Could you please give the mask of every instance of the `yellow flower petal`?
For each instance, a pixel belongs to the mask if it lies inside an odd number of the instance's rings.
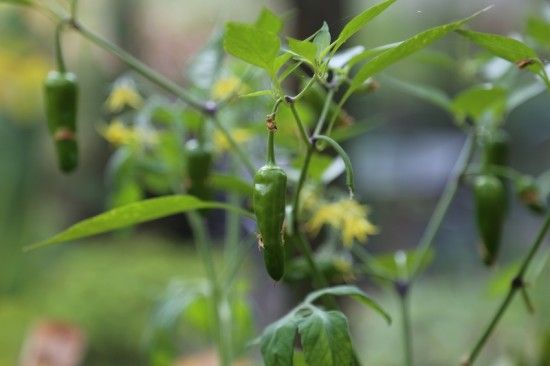
[[[212,89],[212,97],[217,100],[222,100],[227,98],[236,93],[243,93],[246,89],[242,82],[239,78],[233,76],[233,77],[224,78],[217,81],[214,85]]]
[[[320,206],[306,225],[306,229],[316,235],[325,224],[332,226],[341,231],[343,244],[348,247],[352,245],[355,240],[362,242],[366,242],[369,236],[373,235],[378,233],[378,228],[369,221],[367,217],[368,213],[367,207],[361,205],[356,201],[352,199],[344,199],[336,202],[324,204]]]
[[[126,126],[122,121],[118,120],[113,120],[107,127],[103,128],[100,132],[107,141],[113,145],[117,146],[129,144],[136,141],[136,134],[133,128]]]
[[[124,80],[116,83],[111,92],[106,102],[107,108],[111,113],[117,113],[123,110],[126,106],[130,107],[134,109],[139,109],[143,104],[143,100],[141,96],[135,87],[134,83],[130,80]]]

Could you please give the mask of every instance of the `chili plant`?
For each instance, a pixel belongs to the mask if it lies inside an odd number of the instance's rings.
[[[115,82],[107,104],[114,119],[100,131],[115,149],[107,171],[112,190],[110,201],[111,210],[82,221],[53,237],[26,247],[32,250],[108,232],[179,213],[185,213],[208,278],[204,282],[179,284],[158,307],[151,330],[151,364],[170,364],[176,350],[171,335],[180,314],[188,312],[193,304],[205,303],[221,365],[229,365],[251,346],[259,345],[265,365],[292,365],[298,353],[308,366],[361,364],[352,344],[346,315],[338,309],[337,296],[354,297],[390,322],[388,312],[357,286],[333,285],[360,275],[381,279],[394,287],[402,302],[402,322],[405,364],[412,365],[411,327],[407,299],[412,283],[429,263],[437,232],[460,184],[473,181],[483,260],[487,265],[497,261],[507,196],[504,186],[508,179],[515,181],[520,198],[530,207],[547,216],[531,248],[513,280],[505,300],[465,362],[471,366],[518,290],[528,299],[524,277],[549,228],[550,220],[538,181],[507,167],[502,127],[507,114],[524,101],[550,87],[544,65],[532,47],[516,39],[468,30],[467,23],[486,9],[468,17],[425,30],[404,40],[370,48],[360,46],[345,48],[350,38],[397,1],[383,0],[352,18],[336,36],[325,23],[305,40],[282,36],[283,19],[265,8],[254,23],[229,22],[221,32],[216,33],[188,69],[190,85],[186,90],[84,25],[77,13],[78,0],[71,0],[67,9],[37,0],[0,1],[32,8],[51,18],[56,26],[55,47],[58,67],[45,82],[49,124],[63,171],[69,172],[77,166],[75,78],[63,60],[62,35],[71,30],[97,46],[121,59],[132,71]],[[531,72],[540,78],[519,91],[508,74],[450,98],[440,90],[391,79],[387,82],[436,104],[450,113],[468,137],[452,174],[416,250],[374,257],[359,244],[378,231],[367,217],[367,209],[355,195],[353,166],[341,143],[370,127],[355,123],[343,107],[356,92],[374,92],[382,71],[453,32],[500,58],[515,64],[520,73]],[[244,336],[246,329],[239,331],[239,307],[243,307],[235,286],[244,256],[253,248],[242,244],[241,237],[256,237],[267,271],[274,281],[308,281],[316,289],[286,315],[268,326],[254,341]],[[215,263],[210,236],[206,224],[211,209],[227,211],[227,238],[222,264]],[[147,95],[139,89],[144,79],[165,90],[166,96]],[[323,227],[329,239],[316,250],[312,244]],[[481,165],[473,163],[477,147],[484,151]],[[345,187],[328,184],[345,174]],[[157,197],[143,200],[144,192],[153,192]],[[290,79],[300,86],[291,94]],[[297,333],[301,350],[295,350]],[[255,222],[257,229],[244,231]]]

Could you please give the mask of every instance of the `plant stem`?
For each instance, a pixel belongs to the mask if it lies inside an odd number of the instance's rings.
[[[305,143],[307,147],[310,143],[306,130],[301,120],[294,104],[294,102],[292,102],[288,104],[290,108],[295,120],[302,139],[304,143]]]
[[[336,141],[331,138],[327,136],[321,135],[316,135],[313,142],[315,144],[316,141],[323,141],[327,143],[333,147],[344,162],[346,171],[346,184],[349,190],[350,198],[353,198],[354,193],[355,189],[354,182],[353,170],[350,158],[345,151]]]
[[[62,48],[62,39],[61,41],[63,29],[67,24],[63,19],[56,25],[55,36],[55,54],[58,71],[61,73],[66,73],[66,65],[64,59]]]
[[[399,296],[398,296],[401,308],[402,330],[404,352],[405,366],[413,366],[413,355],[412,338],[410,320],[410,312],[409,291],[408,287],[405,291],[398,292]],[[407,283],[403,286],[409,286]]]
[[[205,267],[207,276],[212,289],[213,311],[213,316],[214,326],[217,332],[216,337],[218,348],[220,363],[223,366],[230,366],[232,357],[231,350],[230,332],[226,331],[228,328],[228,318],[223,314],[226,314],[225,308],[227,305],[221,290],[219,280],[216,273],[215,264],[213,260],[213,254],[211,250],[210,241],[204,221],[198,213],[194,212],[188,212],[187,216],[194,236],[197,249]]]
[[[545,220],[520,268],[514,278],[511,282],[509,290],[506,296],[483,333],[477,342],[466,360],[463,364],[465,366],[471,366],[474,362],[483,348],[494,329],[506,311],[518,290],[523,289],[525,285],[524,280],[524,276],[533,258],[541,246],[546,235],[550,227],[550,214],[546,216]]]
[[[72,27],[84,37],[101,48],[115,55],[130,67],[149,80],[171,93],[175,95],[191,107],[205,114],[211,114],[212,110],[204,103],[198,102],[184,90],[172,81],[167,78],[146,65],[124,50],[93,32],[84,27],[83,25],[73,20],[71,23]]]
[[[414,281],[418,274],[418,270],[429,250],[455,195],[458,189],[462,177],[466,170],[475,150],[476,144],[475,142],[476,138],[475,131],[471,130],[467,138],[456,162],[450,177],[423,234],[417,247],[418,254],[415,258],[415,261],[411,268],[411,273],[410,282]]]

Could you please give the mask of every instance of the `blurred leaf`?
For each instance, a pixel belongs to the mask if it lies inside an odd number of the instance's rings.
[[[230,54],[244,61],[262,68],[269,72],[272,76],[274,71],[274,64],[280,48],[280,41],[276,34],[247,24],[232,22],[228,22],[226,33],[224,40],[224,48]]]
[[[149,199],[119,207],[88,219],[83,220],[64,231],[46,240],[25,247],[25,250],[31,250],[72,240],[79,239],[111,231],[125,227],[157,219],[179,213],[201,209],[222,209],[232,211],[247,217],[254,219],[254,215],[246,210],[220,202],[201,201],[193,196],[178,195]]]
[[[186,76],[192,81],[194,85],[203,90],[210,90],[214,84],[219,75],[224,57],[223,46],[223,32],[216,32],[201,51],[194,57],[192,62],[187,69]]]
[[[259,90],[261,91],[257,91],[241,95],[239,95],[239,98],[253,98],[261,96],[270,96],[272,95],[272,91],[270,90]]]
[[[534,39],[538,43],[542,46],[550,48],[550,22],[549,22],[542,18],[537,16],[532,16],[528,18],[526,30],[526,34]]]
[[[281,55],[277,56],[273,64],[273,74],[275,75],[292,57],[292,55],[288,53],[284,53]],[[279,81],[282,81],[286,76],[282,75]]]
[[[408,82],[398,79],[385,76],[381,81],[387,81],[391,85],[404,92],[428,102],[452,114],[452,102],[448,95],[443,91],[431,86]]]
[[[310,174],[309,178],[315,181],[320,181],[323,174],[325,170],[329,167],[332,162],[334,158],[328,155],[318,154],[314,154],[311,159],[310,163],[309,174]],[[303,163],[303,158],[299,157],[294,164],[296,168],[300,168]]]
[[[317,54],[317,46],[313,43],[309,41],[303,40],[303,41],[288,37],[288,43],[289,49],[294,55],[298,56],[302,59],[309,63],[310,65],[314,66]]]
[[[491,296],[500,296],[506,293],[510,289],[511,283],[521,266],[521,262],[519,260],[502,267],[493,275],[488,284],[488,291]],[[533,285],[542,273],[550,258],[550,251],[546,250],[534,257],[529,269],[528,277],[527,281],[529,285]]]
[[[217,174],[213,173],[209,178],[209,183],[212,188],[223,191],[228,191],[238,193],[248,198],[252,197],[253,189],[251,184],[236,176]]]
[[[501,35],[470,31],[468,30],[458,30],[457,32],[468,39],[496,56],[504,59],[515,64],[522,69],[524,68],[536,74],[541,76],[544,80],[548,80],[543,64],[538,57],[534,50],[522,42],[515,39],[509,38]]]
[[[467,117],[472,118],[476,123],[480,123],[483,118],[489,118],[490,121],[499,121],[503,119],[506,108],[506,92],[503,88],[495,87],[489,88],[483,85],[481,86],[475,86],[462,92],[455,97],[452,103],[452,110],[458,122],[463,123]]]
[[[350,337],[348,323],[344,314],[339,311],[325,311],[313,306],[311,315],[306,317],[299,323],[298,330],[301,336],[301,341],[304,354],[308,365],[338,366],[347,365],[352,365],[354,361],[353,351]]]
[[[358,72],[353,78],[350,86],[343,98],[344,101],[370,77],[381,71],[396,62],[426,47],[437,40],[441,38],[450,32],[458,29],[465,23],[489,8],[486,8],[469,17],[447,24],[435,27],[422,32],[402,42],[395,47],[383,52],[362,66]]]
[[[264,7],[261,12],[255,24],[257,28],[270,32],[277,34],[280,32],[283,26],[283,21],[275,14],[270,10]]]
[[[379,304],[369,297],[366,293],[355,286],[341,285],[342,286],[337,286],[326,288],[312,292],[305,298],[305,303],[311,303],[324,296],[346,296],[351,297],[369,307],[374,310],[380,315],[389,323],[391,323],[391,318]]]
[[[341,32],[335,41],[334,40],[333,53],[337,50],[350,38],[369,22],[376,17],[382,12],[397,0],[385,0],[367,9],[358,15],[353,18],[346,24]]]
[[[420,260],[418,251],[414,250],[393,252],[373,257],[369,260],[368,265],[376,271],[379,271],[395,280],[408,278],[412,273],[415,268],[413,266],[418,265],[417,272],[415,273],[421,273],[431,264],[434,258],[434,251],[430,249],[422,259],[422,262],[417,264],[418,260]]]
[[[265,329],[261,337],[261,351],[264,362],[266,366],[285,366],[292,365],[295,338],[298,325],[297,320],[291,313],[289,316],[284,317],[278,321],[271,324]]]
[[[0,0],[0,4],[2,3],[6,3],[16,5],[23,5],[25,6],[30,5],[28,6],[33,5],[33,1],[31,0]]]
[[[322,52],[329,47],[331,41],[331,37],[328,25],[325,21],[322,26],[314,37],[313,42],[316,46],[317,50],[317,56],[321,56],[320,57],[324,56]],[[319,61],[321,61],[320,58]]]

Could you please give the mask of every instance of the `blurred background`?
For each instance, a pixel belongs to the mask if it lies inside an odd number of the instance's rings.
[[[87,340],[86,365],[147,365],[147,331],[156,302],[175,281],[202,278],[203,270],[185,231],[175,219],[141,227],[132,233],[122,233],[29,253],[21,253],[24,245],[44,238],[79,220],[104,211],[108,187],[104,176],[111,149],[98,131],[106,119],[105,101],[114,80],[125,70],[124,65],[75,34],[66,36],[66,61],[81,80],[79,136],[82,148],[80,167],[76,173],[65,177],[58,171],[44,120],[41,81],[53,64],[53,23],[34,13],[0,3],[0,366],[15,365],[31,328],[49,319],[76,326]],[[371,219],[382,230],[366,244],[373,254],[411,248],[418,242],[465,138],[449,114],[382,81],[378,92],[352,99],[347,110],[358,121],[373,124],[369,132],[346,143],[357,175],[358,196],[371,207]],[[502,259],[495,269],[483,268],[478,258],[471,191],[462,187],[436,240],[434,263],[412,292],[415,359],[418,365],[455,365],[472,344],[504,294],[508,265],[523,256],[541,221],[514,202],[505,229]],[[287,19],[287,33],[297,37],[310,35],[326,20],[334,35],[351,17],[374,2],[360,0],[230,1],[214,0],[80,0],[81,21],[174,80],[186,84],[183,69],[214,32],[229,20],[253,21],[264,5]],[[464,17],[492,3],[495,7],[472,22],[474,30],[505,34],[523,33],[528,16],[541,13],[546,1],[482,0],[406,0],[397,3],[354,38],[353,42],[370,47],[401,40],[425,28]],[[506,315],[479,361],[479,365],[542,365],[540,352],[550,352],[550,269],[539,262],[539,279],[530,285],[537,313],[528,315],[519,299]],[[511,167],[537,176],[549,169],[546,158],[550,153],[549,95],[543,93],[514,110],[504,126],[512,137]],[[355,344],[366,365],[402,365],[399,326],[388,326],[361,308],[348,304]],[[294,295],[283,285],[273,285],[258,265],[258,256],[251,256],[244,293],[253,309],[252,339],[268,323],[285,314]],[[412,57],[393,66],[387,74],[404,80],[436,86],[453,95],[476,82],[459,71],[422,62],[421,57]],[[184,325],[181,331],[182,356],[208,353],[210,344]],[[398,303],[393,292],[366,283],[365,287],[398,318]],[[463,51],[464,42],[453,34],[431,47],[455,57]]]

